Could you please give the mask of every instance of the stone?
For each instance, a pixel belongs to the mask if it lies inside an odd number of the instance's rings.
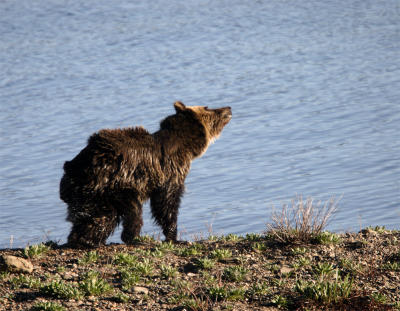
[[[0,270],[12,272],[32,273],[33,269],[33,265],[30,261],[23,258],[18,257],[9,255],[4,255],[0,257]]]
[[[286,265],[283,265],[280,270],[281,274],[288,274],[294,271],[294,269]]]
[[[134,293],[147,295],[149,292],[149,290],[147,288],[138,286],[134,286],[132,289],[132,290]]]

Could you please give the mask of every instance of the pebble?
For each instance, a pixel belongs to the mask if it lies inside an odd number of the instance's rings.
[[[149,290],[147,288],[138,286],[134,286],[132,289],[132,290],[134,293],[147,295],[149,292]]]

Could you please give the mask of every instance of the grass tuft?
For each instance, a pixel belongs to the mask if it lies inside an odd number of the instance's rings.
[[[267,223],[267,235],[269,236],[278,242],[288,244],[295,244],[308,243],[312,242],[315,237],[322,233],[328,222],[337,209],[338,200],[332,198],[321,207],[321,202],[315,203],[312,198],[307,198],[305,201],[300,195],[296,199],[292,200],[291,205],[284,204],[280,212],[273,211],[272,216],[272,223]]]
[[[64,299],[68,299],[81,300],[84,296],[80,289],[65,282],[61,280],[53,280],[53,281],[40,287],[40,293],[49,296],[56,298]]]
[[[36,304],[29,310],[34,311],[64,311],[66,310],[63,306],[53,302],[40,302]]]
[[[50,247],[42,243],[39,244],[28,246],[24,249],[23,253],[26,258],[37,258],[42,256],[50,250]]]
[[[101,278],[99,272],[95,271],[90,271],[85,274],[83,279],[80,283],[79,285],[80,289],[84,292],[86,296],[99,296],[106,293],[111,292],[112,288],[105,280]]]

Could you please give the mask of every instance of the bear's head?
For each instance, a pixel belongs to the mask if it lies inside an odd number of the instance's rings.
[[[174,107],[177,113],[185,113],[191,115],[201,123],[206,129],[209,142],[212,142],[219,137],[225,125],[228,124],[232,117],[231,107],[226,107],[215,109],[210,109],[206,106],[185,106],[182,102],[178,101],[174,103]]]
[[[175,136],[185,145],[185,149],[190,149],[190,150],[194,157],[199,157],[206,151],[210,143],[214,142],[219,136],[223,130],[224,126],[228,124],[232,117],[231,107],[226,107],[214,109],[210,109],[205,106],[186,106],[181,102],[178,101],[173,104],[177,114],[168,117],[161,122],[161,129],[167,129],[174,132]]]

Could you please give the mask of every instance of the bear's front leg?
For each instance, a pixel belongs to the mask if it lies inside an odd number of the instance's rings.
[[[136,237],[139,237],[142,225],[143,225],[142,214],[142,205],[138,203],[132,203],[124,206],[124,209],[122,215],[122,220],[123,230],[121,235],[121,239],[124,243],[129,244],[133,244]]]
[[[165,235],[166,241],[170,241],[177,242],[177,220],[180,201],[184,191],[184,185],[168,185],[170,186],[161,189],[157,189],[151,196],[151,209],[153,217],[158,225],[162,226],[163,234]]]

